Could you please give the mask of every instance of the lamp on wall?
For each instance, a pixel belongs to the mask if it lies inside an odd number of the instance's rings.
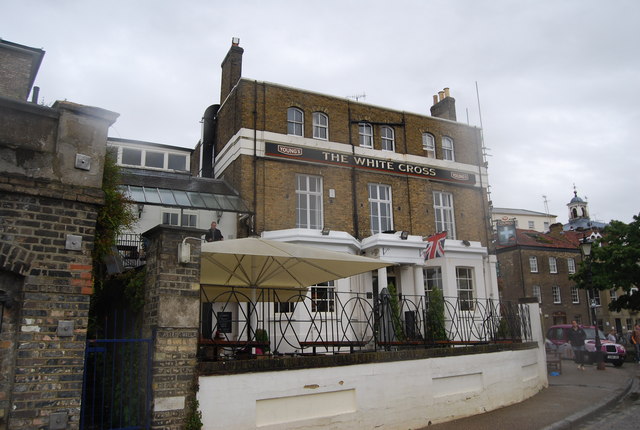
[[[402,231],[400,235],[401,240],[407,240],[409,233],[408,231]]]
[[[321,231],[321,234],[325,236],[329,235],[330,231],[330,229],[329,228],[325,226]]]
[[[140,203],[138,203],[137,206],[138,213],[138,217],[141,218],[144,208],[144,204]]]

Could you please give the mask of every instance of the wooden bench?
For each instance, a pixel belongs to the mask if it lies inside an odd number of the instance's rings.
[[[325,348],[328,352],[330,348],[344,348],[348,347],[351,353],[353,353],[356,347],[360,348],[366,345],[369,342],[361,341],[300,341],[299,343],[302,349],[308,348],[312,348],[313,355],[316,355],[316,350],[318,347]]]

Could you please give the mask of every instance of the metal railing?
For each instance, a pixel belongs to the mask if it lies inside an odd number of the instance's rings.
[[[213,297],[209,297],[203,292],[201,340],[217,348],[215,356],[235,357],[238,352],[249,354],[267,350],[275,354],[334,353],[497,343],[531,341],[530,317],[526,306],[489,299],[461,299],[453,297],[442,298],[438,303],[429,301],[426,296],[390,295],[384,290],[383,294],[338,292],[332,289],[325,291],[313,288],[295,293],[266,289],[253,289],[231,287]]]
[[[121,234],[117,236],[116,247],[124,269],[128,269],[138,267],[146,263],[145,248],[140,234]]]

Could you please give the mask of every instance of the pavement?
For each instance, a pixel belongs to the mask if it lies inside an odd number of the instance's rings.
[[[584,370],[579,370],[572,360],[562,360],[562,375],[548,377],[549,386],[525,401],[485,413],[445,423],[431,425],[421,430],[487,430],[506,429],[529,430],[550,430],[579,429],[581,424],[610,408],[631,392],[640,392],[640,365],[629,362],[618,368],[606,363],[605,370],[597,370],[595,365],[586,365]]]

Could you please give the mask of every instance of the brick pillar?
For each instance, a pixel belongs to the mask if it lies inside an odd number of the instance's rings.
[[[152,364],[152,428],[163,429],[182,429],[189,397],[192,393],[197,363],[197,339],[199,326],[200,290],[199,280],[200,268],[200,240],[187,239],[187,243],[191,246],[191,261],[185,264],[179,263],[178,252],[179,245],[185,237],[200,237],[204,232],[196,229],[167,226],[158,226],[143,234],[149,241],[149,251],[147,255],[147,276],[145,288],[145,331],[147,336],[153,336],[154,342]]]

